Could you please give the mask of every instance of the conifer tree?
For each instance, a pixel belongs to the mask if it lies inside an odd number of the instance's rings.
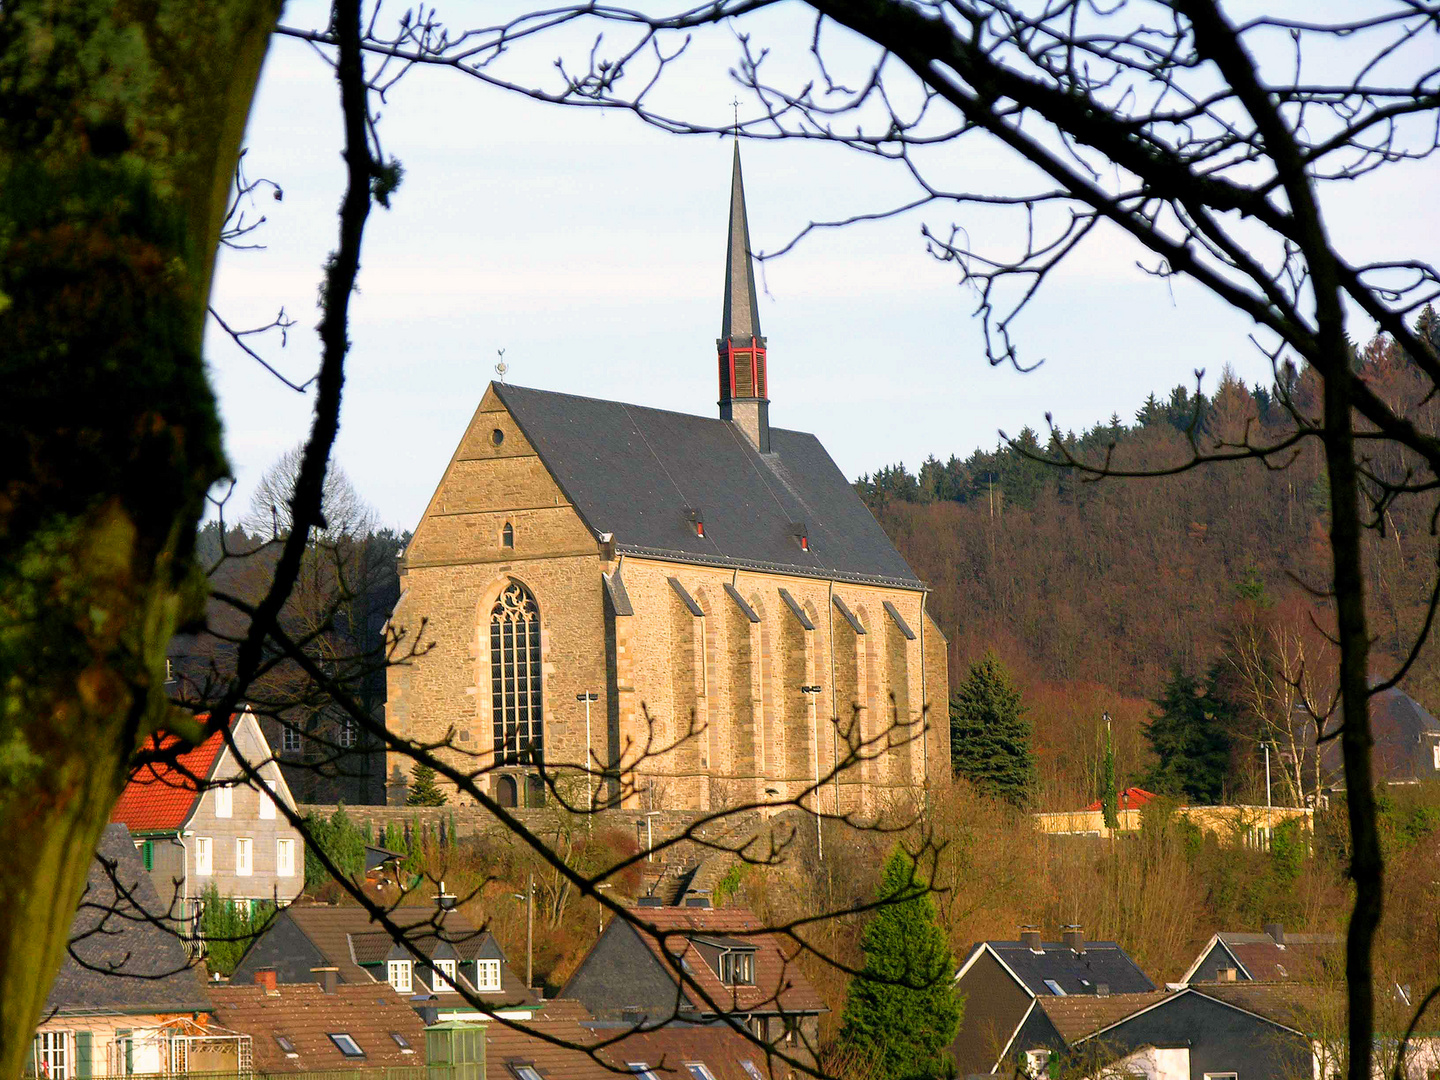
[[[1029,800],[1034,782],[1034,764],[1031,746],[1031,725],[1024,718],[1025,709],[1008,673],[993,653],[988,652],[980,662],[971,666],[968,677],[951,699],[950,713],[952,767],[956,775],[966,778],[987,794],[1023,807]]]
[[[431,768],[418,762],[412,767],[410,788],[405,805],[416,806],[436,806],[445,805],[447,801],[446,796],[436,783],[436,772]]]
[[[1230,756],[1230,743],[1226,728],[1233,722],[1234,708],[1217,687],[1217,670],[1213,668],[1204,682],[1177,669],[1167,684],[1158,703],[1160,711],[1153,716],[1143,732],[1158,760],[1146,778],[1147,785],[1160,792],[1185,797],[1198,804],[1215,804],[1221,799]]]
[[[839,1042],[875,1080],[914,1080],[947,1075],[946,1049],[955,1036],[963,1013],[963,1002],[953,986],[955,964],[928,885],[908,853],[898,845],[885,864],[877,897],[880,905],[863,933],[864,967],[849,985]]]
[[[1101,799],[1103,818],[1106,827],[1113,830],[1119,828],[1117,787],[1113,738],[1109,713],[1104,716],[1106,727],[1106,740],[1102,781]]]

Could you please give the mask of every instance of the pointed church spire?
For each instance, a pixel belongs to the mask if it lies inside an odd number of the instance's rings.
[[[761,453],[769,453],[768,388],[765,339],[761,334],[741,170],[738,138],[734,154],[721,336],[717,342],[719,357],[720,417],[736,423]]]

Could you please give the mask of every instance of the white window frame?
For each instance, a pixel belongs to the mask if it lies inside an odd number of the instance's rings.
[[[214,813],[216,818],[231,818],[233,814],[233,788],[227,785],[216,787],[214,791]]]
[[[685,1067],[689,1072],[694,1080],[715,1080],[715,1077],[704,1063],[699,1061],[692,1061],[690,1062],[685,1062]]]
[[[195,837],[195,873],[197,877],[207,877],[213,875],[213,842],[211,837]]]
[[[235,876],[252,876],[254,871],[254,850],[253,837],[237,837],[235,855]]]
[[[432,967],[432,979],[433,989],[437,992],[455,992],[454,981],[456,977],[456,961],[452,959],[434,959]]]
[[[483,993],[492,993],[499,992],[502,988],[502,978],[500,961],[495,959],[476,959],[476,991]]]
[[[268,779],[262,778],[259,794],[259,819],[272,820],[276,818],[276,799],[274,782]]]
[[[1230,1071],[1232,1072],[1208,1072],[1204,1073],[1204,1080],[1238,1080],[1238,1072]]]
[[[295,842],[293,838],[278,838],[276,842],[276,874],[280,877],[295,877]]]
[[[289,753],[296,753],[301,751],[301,734],[297,728],[287,724],[282,727],[282,735],[281,744],[282,752]]]
[[[356,745],[357,727],[355,720],[348,716],[342,718],[337,738],[338,745],[342,748],[352,748]]]
[[[659,1078],[647,1063],[643,1062],[627,1062],[627,1066],[632,1073],[644,1080],[659,1080]]]
[[[41,1070],[41,1075],[48,1077],[52,1080],[67,1080],[72,1074],[72,1056],[70,1046],[71,1031],[62,1030],[58,1031],[43,1031],[37,1034],[36,1059],[37,1070]]]
[[[1026,1073],[1033,1078],[1047,1077],[1051,1052],[1047,1049],[1025,1051]]]
[[[1068,996],[1066,991],[1059,984],[1055,979],[1043,979],[1044,985],[1050,990],[1053,995],[1061,997]]]
[[[408,994],[413,992],[413,962],[409,960],[389,960],[387,964],[387,981],[397,993]]]
[[[1440,770],[1440,740],[1436,740],[1432,745],[1433,764],[1434,770]]]

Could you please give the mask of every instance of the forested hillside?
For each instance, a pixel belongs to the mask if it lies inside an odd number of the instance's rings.
[[[1310,677],[1319,680],[1328,610],[1328,496],[1319,441],[1308,437],[1271,459],[1209,464],[1153,478],[1088,478],[1078,469],[1036,460],[1077,460],[1131,472],[1175,470],[1199,455],[1286,443],[1318,412],[1317,381],[1309,371],[1287,372],[1284,386],[1246,388],[1227,368],[1212,398],[1177,386],[1164,400],[1152,395],[1130,424],[1118,417],[1087,432],[1042,437],[1028,428],[995,451],[924,462],[916,473],[899,464],[862,478],[856,486],[912,565],[933,590],[929,605],[951,642],[952,684],[989,648],[995,649],[1020,680],[1031,708],[1042,775],[1055,795],[1079,795],[1098,760],[1097,726],[1101,709],[1115,715],[1122,776],[1137,776],[1148,762],[1138,728],[1172,672],[1240,674],[1233,658],[1242,639],[1270,645],[1273,663],[1294,663],[1297,650]],[[1374,516],[1365,551],[1376,671],[1390,671],[1406,653],[1425,617],[1436,582],[1435,493],[1415,492],[1396,498]],[[1383,337],[1356,351],[1355,368],[1386,400],[1396,402],[1416,425],[1433,432],[1440,421],[1440,404],[1422,401],[1422,384],[1408,358]],[[1431,708],[1440,705],[1440,653],[1433,644],[1426,648],[1402,685]],[[1376,478],[1404,480],[1407,462],[1389,448],[1367,463]],[[1436,317],[1427,307],[1419,325],[1440,344]]]

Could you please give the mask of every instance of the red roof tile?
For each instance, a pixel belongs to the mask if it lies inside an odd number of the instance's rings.
[[[419,1066],[425,1063],[424,1026],[411,1004],[378,985],[339,985],[333,994],[314,984],[280,985],[272,995],[259,986],[229,986],[212,988],[216,1021],[229,1029],[251,1035],[255,1072],[272,1073],[351,1069],[375,1069],[382,1066]],[[348,1059],[329,1035],[342,1032],[350,1036],[365,1056]],[[400,1033],[409,1047],[402,1047],[390,1033]],[[275,1037],[284,1037],[293,1049],[287,1051]]]
[[[631,912],[638,925],[648,923],[665,936],[664,943],[637,925],[633,928],[658,957],[674,978],[674,964],[665,958],[665,950],[681,961],[696,984],[723,1010],[768,1013],[793,1013],[825,1011],[825,1002],[802,975],[797,959],[801,946],[763,928],[764,924],[752,913],[742,908],[636,907]],[[754,986],[725,986],[694,941],[705,941],[720,936],[756,948]],[[701,1014],[713,1011],[688,987],[686,993]]]
[[[172,761],[147,761],[136,767],[113,809],[110,821],[125,823],[133,834],[177,831],[189,818],[200,795],[195,780],[209,777],[224,744],[222,733],[216,732],[198,746],[178,754]],[[162,733],[147,740],[140,753],[150,755],[167,751],[182,742],[177,736]]]
[[[1157,798],[1156,794],[1139,787],[1131,787],[1127,788],[1117,796],[1117,808],[1123,810],[1140,808]],[[1097,800],[1083,808],[1087,811],[1096,811],[1102,808],[1101,801]]]

